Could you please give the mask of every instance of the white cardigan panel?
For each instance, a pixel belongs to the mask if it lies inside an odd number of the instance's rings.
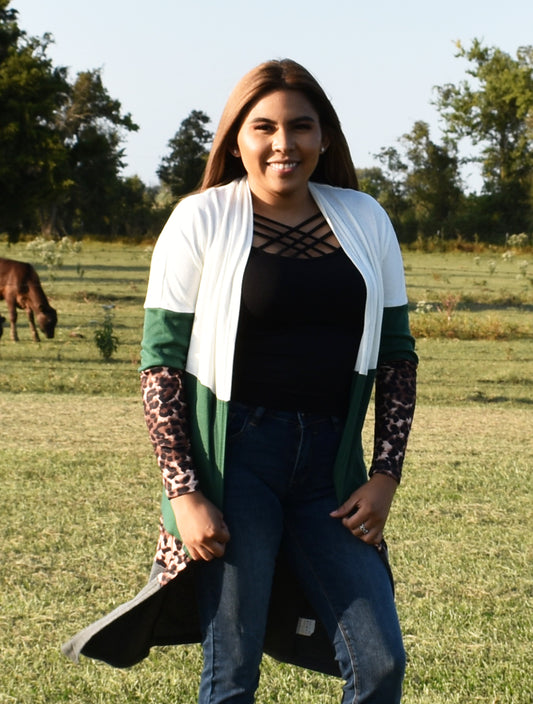
[[[160,308],[178,313],[195,313],[186,369],[223,401],[230,400],[234,349],[240,309],[242,280],[253,238],[253,211],[251,195],[246,177],[224,186],[213,188],[186,198],[177,205],[164,228],[154,250],[145,308]],[[363,375],[377,366],[383,308],[404,305],[407,301],[401,255],[396,236],[386,213],[371,196],[357,191],[310,183],[310,192],[343,249],[362,274],[367,290],[364,328],[355,370]]]

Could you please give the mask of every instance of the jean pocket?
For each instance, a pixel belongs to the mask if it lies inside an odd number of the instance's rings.
[[[249,426],[254,413],[254,410],[242,404],[232,404],[228,413],[228,417],[226,435],[227,440],[232,440],[237,438],[244,434]]]

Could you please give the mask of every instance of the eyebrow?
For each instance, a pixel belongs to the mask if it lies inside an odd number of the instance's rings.
[[[316,120],[313,116],[303,115],[291,119],[287,122],[290,124],[303,121],[316,123]],[[251,120],[252,123],[264,122],[275,125],[276,121],[265,117],[256,117]]]

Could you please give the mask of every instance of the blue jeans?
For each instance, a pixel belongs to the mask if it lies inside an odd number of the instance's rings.
[[[331,639],[344,684],[342,704],[395,704],[400,701],[405,662],[405,655],[389,575],[378,551],[352,535],[339,520],[328,515],[337,505],[332,478],[332,468],[342,430],[342,422],[335,418],[316,414],[274,411],[231,403],[228,427],[224,508],[224,517],[231,535],[224,557],[198,565],[199,608],[203,637],[204,666],[200,687],[199,704],[252,704],[257,689],[272,579],[277,555],[281,552],[288,560]]]

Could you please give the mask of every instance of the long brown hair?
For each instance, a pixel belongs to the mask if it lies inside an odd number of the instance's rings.
[[[347,188],[358,189],[357,177],[346,140],[337,115],[330,101],[314,77],[301,65],[290,59],[267,61],[254,68],[241,79],[232,92],[223,111],[213,142],[201,185],[201,190],[227,183],[246,174],[241,159],[232,155],[230,150],[235,147],[238,132],[246,115],[256,102],[269,93],[278,90],[295,90],[305,95],[318,114],[322,131],[328,142],[328,148],[320,157],[319,162],[311,178],[314,181]]]

